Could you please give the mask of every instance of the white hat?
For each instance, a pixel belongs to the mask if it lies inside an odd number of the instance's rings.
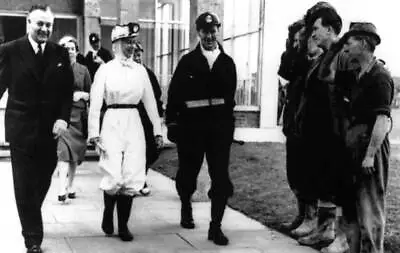
[[[113,29],[111,33],[111,41],[114,42],[120,39],[125,38],[129,38],[138,36],[140,28],[139,24],[137,23],[132,23],[132,22],[127,24],[121,25],[116,25]]]

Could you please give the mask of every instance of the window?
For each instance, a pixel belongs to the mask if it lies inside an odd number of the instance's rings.
[[[260,32],[262,29],[260,18],[262,0],[243,1],[239,0],[224,0],[224,7],[223,37],[224,39],[223,45],[226,52],[233,57],[236,65],[238,77],[238,85],[236,95],[236,102],[238,107],[250,109],[259,110],[260,102],[260,75],[261,71],[260,66],[261,57],[260,53]]]
[[[176,66],[183,55],[189,51],[189,16],[190,8],[188,0],[175,1],[175,2],[159,0],[156,9],[155,32],[155,43],[154,45],[155,49],[154,53],[155,57],[154,68],[155,72],[159,79],[163,92],[163,100],[165,101],[169,82],[172,76]]]

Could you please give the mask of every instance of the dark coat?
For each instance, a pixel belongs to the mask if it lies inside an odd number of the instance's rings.
[[[94,76],[96,72],[100,65],[99,63],[94,62],[93,57],[93,52],[91,51],[87,53],[87,54],[84,61],[88,69],[91,76],[92,80],[94,80]],[[98,50],[97,55],[99,57],[106,63],[111,60],[113,59],[113,57],[111,53],[106,49],[102,47]]]
[[[42,77],[39,70],[36,57],[27,36],[23,37],[0,46],[0,98],[7,89],[9,95],[5,115],[5,130],[6,140],[15,148],[28,152],[33,152],[35,145],[38,141],[44,141],[53,139],[52,129],[56,120],[59,118],[69,123],[72,100],[74,78],[69,59],[68,52],[62,47],[51,42],[47,42],[43,57],[44,58]]]
[[[167,125],[171,123],[198,122],[208,123],[213,121],[217,124],[222,120],[233,121],[233,111],[235,104],[234,98],[237,84],[237,77],[235,64],[231,57],[224,52],[222,46],[219,46],[221,52],[210,71],[206,57],[201,52],[200,44],[194,50],[183,56],[178,65],[175,71],[168,90],[168,100],[166,112],[166,121]],[[222,106],[214,106],[210,108],[201,108],[191,109],[187,108],[185,102],[190,101],[209,99],[223,98],[226,103]]]
[[[159,153],[156,146],[152,123],[146,111],[142,102],[140,102],[138,110],[140,115],[145,135],[146,147],[146,168],[148,168],[158,159]],[[161,118],[163,115],[163,103],[161,100],[162,93],[161,88],[155,75],[147,66],[143,66],[145,67],[153,89],[153,93],[156,101],[159,115]]]

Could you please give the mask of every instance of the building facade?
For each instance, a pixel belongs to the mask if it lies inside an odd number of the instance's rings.
[[[54,31],[51,40],[56,41],[64,35],[69,34],[74,36],[78,39],[81,53],[86,54],[90,49],[88,35],[93,32],[100,33],[102,45],[111,51],[111,30],[116,23],[139,22],[141,26],[140,40],[144,47],[144,63],[152,68],[158,77],[163,91],[163,98],[166,102],[166,93],[169,81],[180,58],[198,43],[194,22],[196,17],[204,11],[212,11],[218,15],[222,22],[221,40],[225,51],[232,56],[236,63],[238,75],[238,87],[236,97],[237,105],[235,109],[237,130],[235,131],[238,139],[261,141],[270,140],[282,140],[280,129],[276,125],[278,86],[276,75],[279,58],[271,65],[269,60],[270,49],[268,45],[269,34],[267,33],[266,0],[137,0],[44,0],[38,1],[24,0],[0,1],[0,43],[12,40],[22,36],[26,33],[26,15],[31,5],[36,2],[49,4],[55,14]],[[2,132],[3,125],[0,121],[0,143],[4,138]],[[4,110],[6,97],[0,102],[0,108]],[[0,119],[5,118],[0,115]]]

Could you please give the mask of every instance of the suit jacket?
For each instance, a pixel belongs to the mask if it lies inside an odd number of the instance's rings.
[[[21,38],[7,43],[0,46],[0,98],[7,89],[9,94],[5,115],[5,136],[11,147],[19,149],[28,152],[33,152],[37,143],[42,142],[49,141],[53,139],[52,129],[55,121],[59,119],[69,122],[73,90],[74,78],[67,51],[63,47],[51,42],[47,42],[43,55],[43,61],[42,76],[38,70],[36,56],[27,36]]]

